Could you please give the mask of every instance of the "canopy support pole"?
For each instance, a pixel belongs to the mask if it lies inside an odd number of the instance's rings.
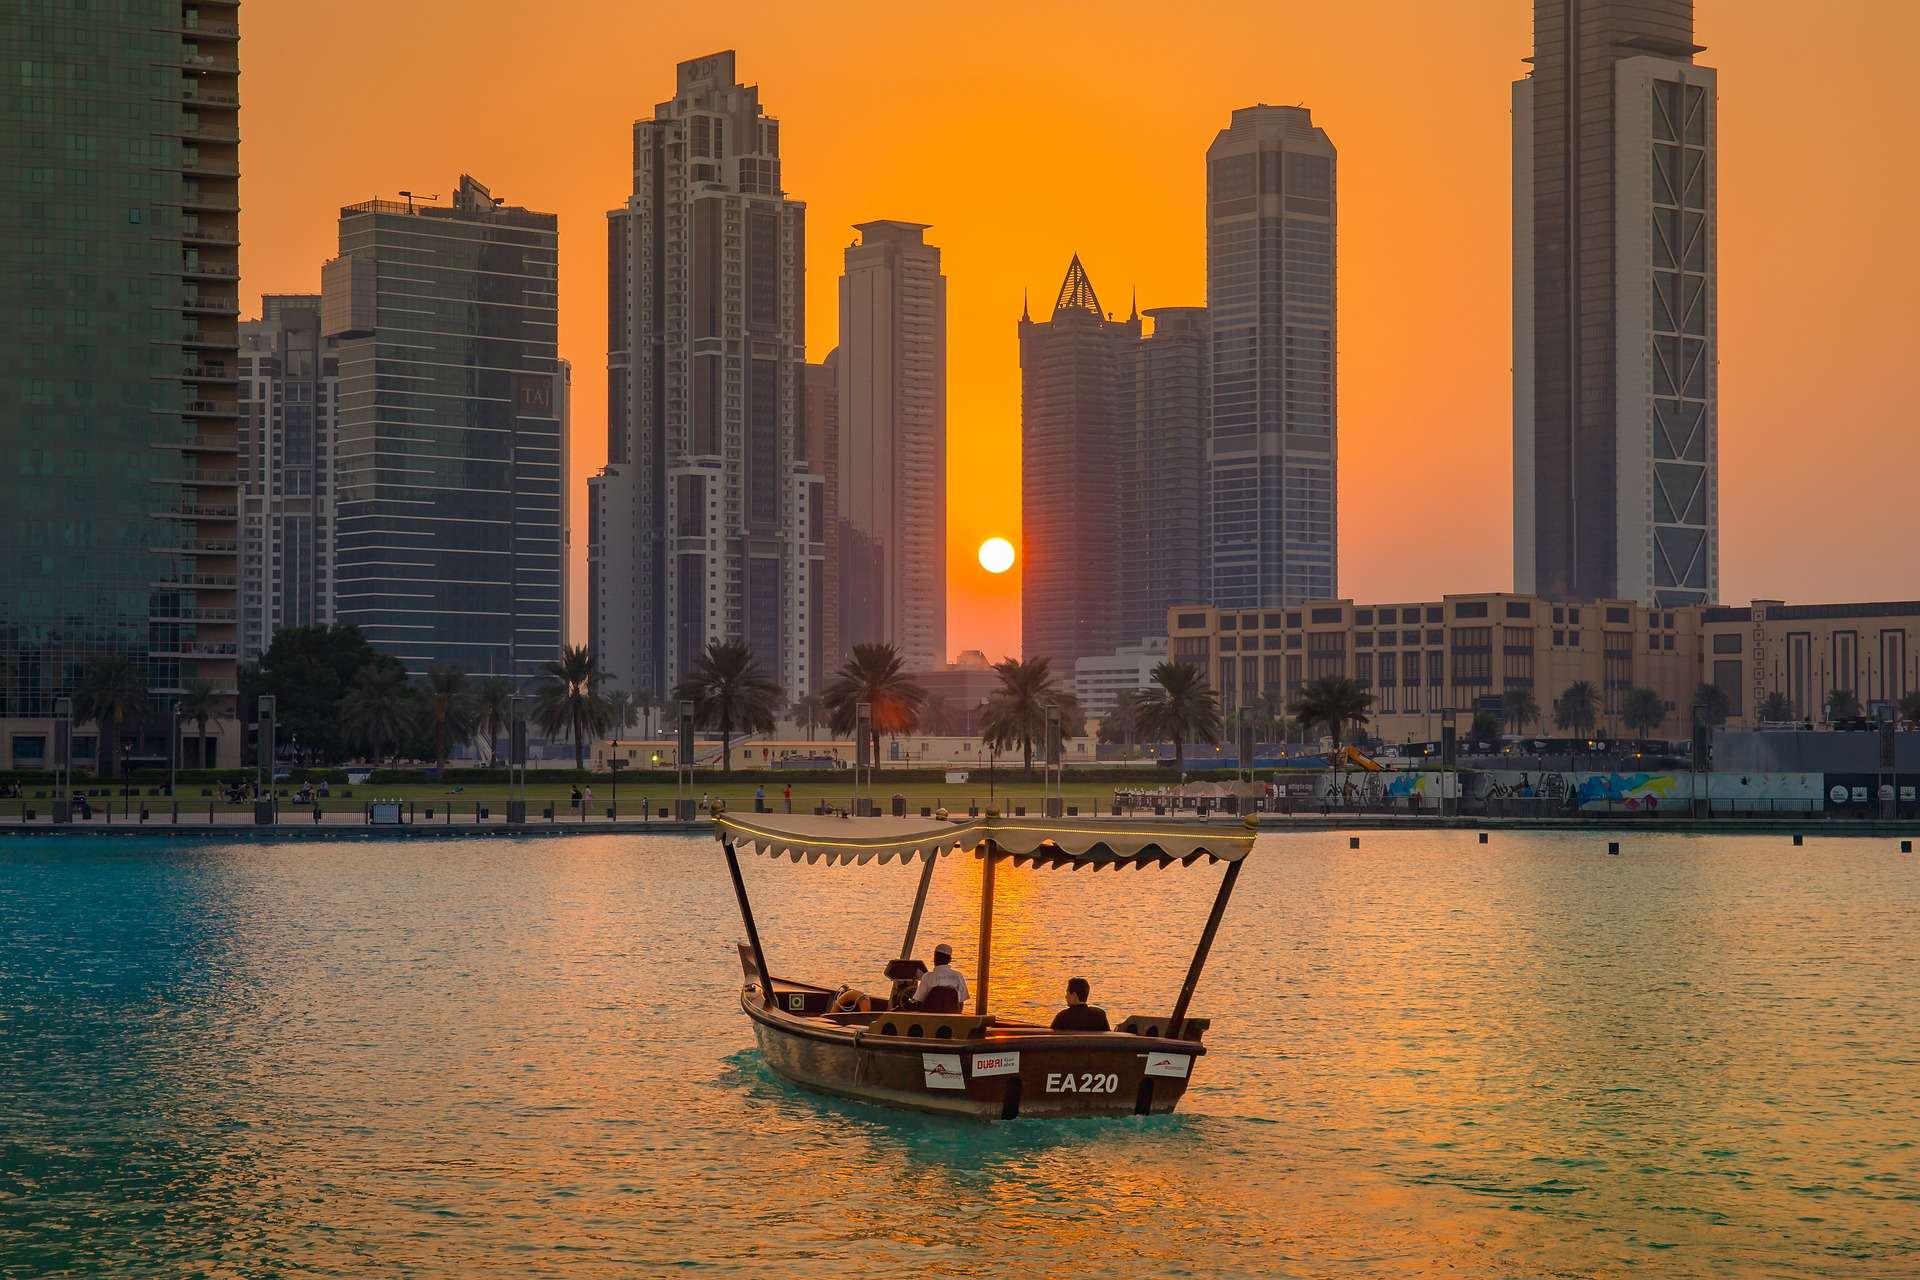
[[[1230,861],[1227,867],[1172,1014],[1166,1028],[1166,1037],[1179,1040],[1189,1007],[1242,865],[1240,861]]]
[[[776,1007],[772,979],[766,962],[734,846],[730,840],[723,843],[733,886],[755,964],[760,976],[765,1007]]]
[[[911,958],[937,858],[937,852],[931,852],[927,854],[910,915],[900,956],[903,961]]]
[[[998,849],[990,838],[984,843],[977,974],[975,1016],[984,1016],[987,1010],[990,970],[995,866]]]

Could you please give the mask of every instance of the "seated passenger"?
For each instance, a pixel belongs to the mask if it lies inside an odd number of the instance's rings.
[[[934,966],[921,977],[915,991],[914,998],[917,1005],[926,1012],[962,1012],[969,997],[968,987],[963,976],[951,966],[952,948],[946,944],[940,944],[934,951]]]
[[[1075,977],[1069,980],[1066,990],[1066,1007],[1056,1014],[1050,1027],[1057,1031],[1087,1031],[1104,1032],[1111,1029],[1104,1009],[1087,1003],[1090,995],[1090,985],[1085,978]]]

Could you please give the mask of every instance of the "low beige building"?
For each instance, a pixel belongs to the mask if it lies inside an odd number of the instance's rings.
[[[1619,715],[1627,689],[1652,687],[1667,705],[1668,719],[1658,732],[1675,738],[1687,735],[1688,709],[1699,680],[1700,608],[1653,609],[1625,599],[1573,604],[1508,593],[1487,593],[1408,603],[1358,604],[1350,600],[1311,601],[1298,607],[1252,611],[1194,607],[1169,610],[1169,657],[1204,667],[1226,713],[1254,705],[1269,692],[1278,692],[1283,706],[1310,679],[1330,675],[1354,678],[1375,696],[1369,730],[1387,742],[1436,739],[1449,711],[1463,731],[1478,708],[1497,710],[1507,688],[1529,688],[1543,713],[1525,732],[1551,734],[1553,702],[1574,682],[1590,681],[1600,693],[1599,730],[1612,735],[1626,732]]]
[[[1790,605],[1778,600],[1757,600],[1746,606],[1708,606],[1701,610],[1703,680],[1710,680],[1727,692],[1734,708],[1729,727],[1754,728],[1761,722],[1761,708],[1775,691],[1785,695],[1797,720],[1827,721],[1836,689],[1853,695],[1863,714],[1891,717],[1906,694],[1920,689],[1920,601]]]

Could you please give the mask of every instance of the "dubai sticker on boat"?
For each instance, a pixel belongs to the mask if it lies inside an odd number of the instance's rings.
[[[972,1075],[976,1078],[992,1076],[1019,1075],[1019,1053],[1015,1051],[990,1054],[976,1053],[972,1059]]]
[[[1146,1060],[1145,1075],[1175,1078],[1187,1078],[1192,1059],[1190,1055],[1186,1055],[1154,1052],[1142,1055]]]
[[[1049,1073],[1046,1078],[1046,1093],[1114,1093],[1118,1090],[1119,1076],[1112,1073]]]
[[[925,1087],[932,1089],[945,1089],[964,1090],[965,1084],[961,1059],[958,1054],[922,1053]]]

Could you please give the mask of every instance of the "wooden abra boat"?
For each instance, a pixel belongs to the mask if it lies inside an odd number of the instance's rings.
[[[1172,1112],[1187,1088],[1209,1020],[1187,1016],[1191,1000],[1255,830],[1251,824],[1181,820],[1029,819],[992,817],[962,820],[744,815],[715,818],[748,938],[738,949],[744,977],[740,1000],[768,1066],[807,1089],[927,1111],[1006,1119],[1024,1115],[1116,1115]],[[1111,1032],[1061,1032],[989,1013],[995,866],[1005,862],[1051,868],[1189,866],[1203,858],[1226,869],[1175,1005],[1169,1016],[1128,1016]],[[739,851],[838,864],[922,860],[923,866],[899,958],[885,967],[894,991],[866,1008],[851,1008],[842,990],[771,976],[741,874]],[[934,866],[949,852],[969,852],[984,861],[973,1012],[926,1012],[906,1000],[923,965],[912,956]]]

